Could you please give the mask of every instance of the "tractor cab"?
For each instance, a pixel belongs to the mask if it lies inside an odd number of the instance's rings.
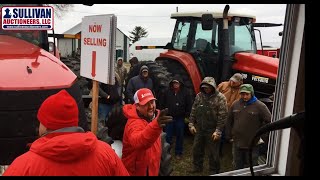
[[[202,77],[211,76],[219,81],[221,78],[222,61],[224,54],[230,56],[237,52],[245,52],[256,53],[257,49],[253,29],[253,23],[256,21],[254,16],[236,14],[228,13],[228,29],[229,39],[228,43],[229,47],[229,52],[224,52],[225,48],[224,49],[225,44],[224,40],[225,36],[223,30],[223,18],[222,13],[216,13],[200,12],[198,13],[174,13],[170,17],[176,19],[176,23],[171,42],[168,49],[176,50],[188,53],[192,55],[196,62]]]

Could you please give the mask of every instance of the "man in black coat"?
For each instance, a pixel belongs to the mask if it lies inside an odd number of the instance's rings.
[[[152,80],[149,76],[149,68],[145,65],[143,65],[140,69],[139,75],[138,75],[134,77],[129,80],[128,85],[126,91],[128,99],[128,103],[129,103],[133,104],[134,102],[133,96],[137,90],[141,89],[142,88],[147,88],[154,92],[153,89],[153,84]]]
[[[183,80],[181,79],[179,75],[175,75],[169,84],[168,88],[163,95],[164,96],[159,99],[160,109],[168,108],[168,115],[173,116],[173,122],[167,124],[165,128],[166,133],[167,133],[166,137],[166,141],[170,144],[172,144],[172,139],[174,132],[176,136],[175,155],[178,160],[182,158],[183,151],[184,127],[185,124],[184,121],[185,118],[189,117],[192,105],[191,97],[187,90],[184,86]]]

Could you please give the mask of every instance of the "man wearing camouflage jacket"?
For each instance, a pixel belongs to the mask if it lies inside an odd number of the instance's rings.
[[[193,146],[193,168],[190,172],[192,173],[201,172],[203,171],[203,163],[204,159],[205,145],[207,145],[209,150],[209,170],[210,174],[214,174],[219,173],[220,169],[219,151],[219,147],[221,134],[221,128],[223,127],[227,117],[227,102],[225,97],[223,94],[216,90],[216,85],[215,81],[213,77],[205,77],[200,85],[200,91],[197,95],[191,110],[189,128],[190,132],[195,135]]]

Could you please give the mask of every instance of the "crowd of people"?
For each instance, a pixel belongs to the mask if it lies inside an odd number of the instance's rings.
[[[188,122],[187,126],[190,132],[194,136],[192,152],[192,167],[188,172],[193,173],[202,172],[204,165],[205,149],[208,149],[209,169],[210,174],[220,173],[220,157],[223,151],[223,143],[233,143],[232,152],[234,169],[248,167],[248,157],[250,141],[259,128],[271,120],[271,114],[267,106],[256,98],[253,86],[249,84],[243,84],[243,76],[237,72],[229,80],[218,85],[213,77],[205,77],[200,84],[200,91],[194,99],[185,87],[183,80],[179,75],[175,75],[169,82],[168,87],[161,96],[156,96],[153,83],[147,66],[141,66],[135,77],[132,73],[138,63],[137,57],[129,60],[131,67],[129,73],[123,65],[123,58],[119,57],[115,70],[115,85],[100,83],[99,90],[98,119],[100,128],[106,125],[109,113],[115,105],[121,104],[124,116],[128,119],[125,125],[122,142],[123,142],[122,156],[120,159],[108,144],[99,140],[91,131],[86,132],[78,126],[78,109],[75,101],[66,90],[62,90],[46,99],[40,107],[37,116],[40,123],[39,128],[39,138],[31,146],[29,151],[15,159],[5,172],[3,176],[26,175],[32,176],[53,175],[72,175],[129,176],[158,176],[161,158],[161,132],[166,131],[166,140],[171,146],[177,160],[184,159],[184,150],[183,146],[185,125],[186,119]],[[253,159],[256,166],[259,152],[256,145],[253,150]],[[128,98],[126,103],[123,98],[124,92]],[[266,142],[268,137],[260,137]],[[156,101],[158,101],[159,107],[157,108]]]

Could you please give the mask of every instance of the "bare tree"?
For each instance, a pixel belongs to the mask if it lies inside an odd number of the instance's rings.
[[[130,36],[129,37],[132,42],[133,43],[139,40],[144,37],[147,37],[148,35],[148,33],[146,29],[140,26],[135,26],[133,30],[129,32],[132,35]]]
[[[54,10],[56,16],[60,18],[64,15],[64,13],[68,12],[71,8],[73,8],[74,5],[72,4],[42,4],[45,6],[52,6]]]

